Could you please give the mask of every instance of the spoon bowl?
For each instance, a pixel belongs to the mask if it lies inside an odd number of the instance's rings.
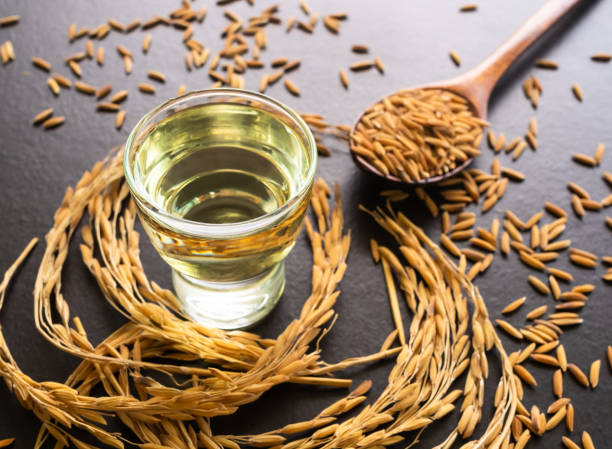
[[[352,150],[356,143],[354,140],[355,131],[363,116],[375,105],[382,102],[382,99],[372,104],[361,113],[351,127],[349,141],[350,152],[354,162],[363,170],[392,182],[407,184],[417,187],[427,185],[434,184],[457,174],[470,165],[473,160],[472,156],[456,165],[454,168],[443,174],[437,175],[422,179],[412,181],[409,183],[392,174],[386,174],[382,172],[361,155]],[[460,80],[460,77],[447,82],[435,83],[425,86],[418,86],[411,89],[404,89],[382,98],[388,98],[401,92],[405,92],[409,90],[426,90],[431,89],[448,91],[465,99],[471,112],[474,116],[482,119],[486,119],[475,104],[461,92],[453,88],[454,83]],[[483,114],[486,114],[486,106]]]

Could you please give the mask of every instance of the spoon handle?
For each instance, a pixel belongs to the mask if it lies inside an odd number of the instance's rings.
[[[516,58],[562,17],[582,0],[549,0],[500,46],[491,54],[479,64],[468,72],[462,77],[465,81],[470,80],[473,87],[472,95],[476,97],[482,113],[486,114],[486,110],[489,96],[499,79]]]

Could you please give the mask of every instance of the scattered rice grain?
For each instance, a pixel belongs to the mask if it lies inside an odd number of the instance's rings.
[[[48,77],[50,78],[47,78],[47,84],[55,96],[58,96],[60,92],[60,87],[56,80],[52,77]]]
[[[587,388],[589,387],[589,381],[587,377],[581,369],[576,365],[570,362],[567,366],[569,371],[576,380],[579,383],[583,386]]]
[[[116,116],[115,125],[116,129],[121,129],[122,126],[124,122],[126,114],[126,111],[124,110],[119,110]]]
[[[288,78],[285,78],[284,83],[284,85],[289,92],[293,95],[296,96],[300,96],[300,91],[298,87]]]
[[[93,86],[89,84],[80,81],[76,81],[74,84],[76,90],[87,95],[94,95],[96,92],[96,88]]]
[[[588,257],[578,254],[570,254],[569,259],[575,264],[585,268],[589,268],[593,269],[596,267],[597,263],[596,261]]]
[[[540,68],[548,69],[552,69],[554,70],[558,68],[558,64],[555,62],[551,60],[545,59],[537,59],[536,62],[536,66]]]
[[[107,84],[99,89],[96,94],[96,99],[99,100],[103,98],[110,93],[112,89],[112,85],[111,84]]]
[[[0,18],[0,27],[2,27],[14,25],[18,23],[20,19],[20,15],[11,15]]]
[[[65,122],[65,117],[63,116],[59,116],[55,117],[52,117],[46,120],[42,123],[42,127],[46,129],[50,129],[55,128],[61,125]]]
[[[126,90],[121,90],[111,97],[110,102],[113,103],[120,103],[124,101],[128,96],[128,91]]]
[[[598,53],[593,55],[592,54],[591,58],[593,61],[602,62],[609,62],[612,58],[612,54],[606,53]]]
[[[339,76],[342,84],[345,89],[348,89],[349,85],[349,81],[345,71],[343,70],[345,69],[341,69],[339,72]]]
[[[359,61],[354,63],[350,65],[350,69],[353,71],[361,71],[369,69],[373,66],[373,62],[371,61],[363,60],[365,61]]]
[[[96,108],[98,111],[103,112],[118,112],[120,108],[118,104],[106,102],[99,102],[101,103],[97,103]]]
[[[51,68],[51,64],[47,61],[41,58],[37,57],[33,57],[32,59],[32,63],[37,67],[47,72],[50,72]]]
[[[374,65],[381,74],[384,73],[385,69],[384,65],[379,57],[375,57],[373,63],[374,61]]]
[[[48,118],[52,116],[54,110],[53,108],[49,108],[40,112],[33,118],[32,122],[34,126],[36,126],[48,119]]]
[[[544,295],[550,295],[550,290],[548,286],[542,281],[536,277],[532,275],[528,275],[528,281],[529,283],[535,290]]]
[[[572,86],[572,91],[577,99],[581,102],[583,101],[584,95],[582,90],[580,86],[576,83],[575,82]]]
[[[147,74],[149,78],[162,83],[165,83],[166,79],[165,75],[162,73],[158,71],[153,70],[149,70]]]
[[[99,46],[97,50],[96,56],[96,60],[98,65],[101,66],[104,64],[104,47],[100,46]]]
[[[461,64],[461,60],[459,56],[456,52],[451,50],[449,53],[449,56],[453,62],[456,66],[460,66]]]
[[[590,367],[589,378],[592,389],[596,388],[599,382],[600,371],[601,365],[601,360],[598,359],[593,362],[592,363]]]
[[[68,65],[73,73],[78,77],[80,78],[82,75],[82,71],[78,63],[73,60],[69,60],[68,63]]]
[[[148,94],[154,94],[155,92],[155,88],[153,85],[146,83],[142,83],[138,84],[138,89],[142,92]]]
[[[145,35],[142,46],[142,52],[146,54],[149,50],[151,43],[152,39],[152,35],[150,33],[146,35]]]

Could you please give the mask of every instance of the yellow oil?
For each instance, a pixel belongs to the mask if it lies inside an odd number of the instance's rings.
[[[242,104],[204,104],[176,111],[151,128],[140,140],[132,161],[135,184],[143,186],[149,201],[161,214],[142,209],[140,215],[146,230],[159,253],[174,269],[186,275],[211,282],[231,282],[255,277],[282,261],[294,244],[308,203],[308,195],[288,205],[288,213],[267,227],[228,238],[216,236],[214,232],[187,232],[164,218],[165,214],[191,222],[214,225],[228,225],[245,223],[271,213],[283,206],[305,186],[311,160],[303,141],[286,122],[271,113]]]

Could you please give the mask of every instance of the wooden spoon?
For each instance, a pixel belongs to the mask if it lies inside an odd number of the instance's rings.
[[[492,91],[500,78],[516,58],[532,44],[546,31],[582,0],[549,0],[516,31],[513,35],[477,66],[460,76],[450,79],[412,88],[413,89],[439,89],[446,90],[461,96],[467,100],[473,115],[486,120],[488,102]],[[365,111],[359,117],[352,128],[350,141],[351,153],[356,164],[368,172],[395,182],[405,182],[392,174],[386,175],[376,168],[360,155],[353,151],[355,130]],[[437,182],[454,175],[469,165],[473,159],[469,158],[445,174],[406,183],[412,185],[423,185]],[[408,89],[402,89],[403,93]]]

